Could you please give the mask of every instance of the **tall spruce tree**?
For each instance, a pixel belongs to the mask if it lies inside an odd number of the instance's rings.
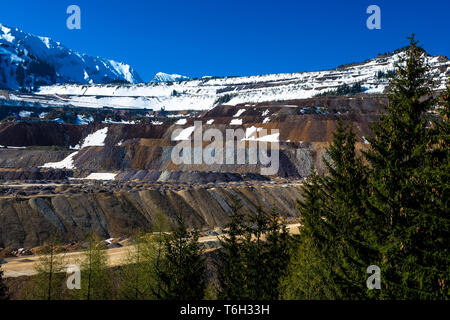
[[[286,272],[290,257],[290,243],[291,239],[287,231],[285,224],[275,209],[269,214],[263,213],[261,207],[257,208],[256,214],[248,216],[240,213],[241,205],[238,199],[234,197],[230,222],[224,232],[224,236],[221,240],[222,248],[219,254],[219,261],[218,265],[220,289],[219,299],[248,300],[273,300],[279,298],[281,281]]]
[[[370,228],[373,219],[366,215],[367,179],[366,169],[361,158],[356,151],[356,136],[351,125],[346,126],[343,122],[339,121],[332,143],[327,152],[330,160],[324,159],[328,174],[322,178],[323,204],[322,210],[323,214],[322,220],[328,235],[328,245],[326,257],[332,264],[332,282],[336,287],[336,291],[340,297],[348,299],[367,299],[367,288],[365,284],[367,276],[366,270],[372,260],[377,257],[377,250],[372,244],[376,232]]]
[[[370,148],[365,155],[370,164],[370,194],[368,205],[371,217],[375,217],[372,228],[377,231],[377,244],[380,254],[377,264],[381,269],[382,282],[381,299],[433,299],[439,297],[448,297],[448,279],[449,261],[448,257],[449,239],[449,219],[445,196],[448,192],[448,144],[439,142],[439,136],[448,142],[448,137],[440,130],[433,130],[432,112],[436,103],[430,88],[432,83],[430,79],[423,49],[419,46],[413,35],[410,39],[410,46],[403,54],[396,68],[396,74],[391,80],[388,94],[389,103],[379,123],[373,126],[374,137],[369,139]]]
[[[450,170],[450,125],[449,121],[450,113],[450,83],[448,83],[446,89],[438,99],[437,103],[440,116],[434,118],[428,132],[425,160],[425,165],[419,168],[414,174],[414,178],[418,181],[417,185],[423,195],[422,210],[419,222],[420,226],[412,241],[419,251],[418,255],[425,272],[420,268],[418,278],[420,282],[421,298],[432,299],[449,299],[450,295],[450,243],[450,219],[448,205],[448,200],[450,196],[449,180]]]
[[[217,265],[219,285],[220,287],[219,297],[222,299],[231,300],[235,300],[242,296],[242,291],[245,286],[244,262],[242,255],[243,253],[241,244],[245,229],[244,216],[240,211],[242,207],[240,199],[233,196],[231,208],[230,221],[225,228],[225,237],[219,238],[222,248],[219,252],[219,260]]]
[[[337,128],[332,142],[327,152],[328,159],[324,159],[327,171],[327,175],[323,176],[313,173],[309,178],[303,189],[304,199],[298,202],[301,219],[300,235],[297,239],[298,247],[289,269],[289,275],[284,282],[284,297],[290,299],[367,299],[367,290],[365,283],[367,277],[366,270],[377,251],[372,247],[371,242],[374,233],[367,230],[371,220],[366,217],[365,198],[365,193],[367,181],[366,170],[361,158],[356,152],[356,137],[351,127],[345,125],[342,121],[338,121]]]
[[[181,217],[178,217],[178,221],[177,226],[170,236],[164,238],[164,243],[163,252],[160,264],[157,268],[156,273],[156,286],[153,290],[157,298],[164,300],[200,300],[204,298],[206,285],[205,279],[206,267],[202,246],[198,241],[199,236],[197,231],[188,231]]]
[[[286,227],[286,223],[274,207],[269,214],[264,214],[261,207],[257,209],[257,215],[250,218],[250,223],[254,222],[251,231],[251,238],[247,238],[247,246],[255,251],[250,250],[250,255],[247,259],[247,264],[251,267],[253,261],[253,268],[249,269],[254,271],[257,276],[252,278],[256,280],[254,283],[253,299],[271,300],[279,299],[281,283],[282,279],[286,276],[291,252],[291,237]]]

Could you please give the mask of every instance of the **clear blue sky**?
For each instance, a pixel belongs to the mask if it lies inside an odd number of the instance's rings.
[[[92,55],[105,57],[128,63],[134,67],[145,81],[149,81],[156,72],[178,73],[193,77],[208,75],[249,75],[317,70],[335,67],[341,64],[364,60],[406,45],[406,37],[415,32],[427,51],[433,54],[450,55],[450,0],[405,1],[381,1],[377,0],[333,1],[237,0],[109,0],[0,0],[0,22],[37,35],[48,36],[72,49]],[[66,10],[69,4],[78,4],[82,12],[82,30],[68,30],[66,26]],[[367,30],[366,25],[366,7],[376,3],[381,9],[381,30]]]

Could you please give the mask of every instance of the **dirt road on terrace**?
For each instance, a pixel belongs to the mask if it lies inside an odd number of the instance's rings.
[[[30,276],[35,274],[34,267],[40,256],[31,256],[7,258],[7,263],[2,265],[2,269],[4,273],[5,278],[11,277]],[[124,246],[126,247],[115,248],[107,250],[108,259],[110,267],[118,266],[124,264],[128,253],[132,246]],[[77,265],[83,256],[83,252],[79,251],[62,254],[66,265]],[[298,234],[298,230],[299,224],[291,224],[286,226],[291,234]],[[218,236],[206,236],[199,239],[201,243],[218,240]]]

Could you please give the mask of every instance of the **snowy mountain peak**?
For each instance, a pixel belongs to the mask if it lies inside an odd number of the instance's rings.
[[[0,71],[0,88],[17,89],[31,89],[39,86],[66,83],[92,84],[97,83],[101,84],[115,82],[125,82],[136,83],[143,81],[134,69],[126,64],[98,57],[94,57],[74,51],[47,37],[38,36],[23,32],[17,28],[10,27],[0,24]]]
[[[161,72],[160,72],[156,74],[152,80],[152,82],[173,82],[189,80],[190,78],[186,76],[175,74],[169,74]]]

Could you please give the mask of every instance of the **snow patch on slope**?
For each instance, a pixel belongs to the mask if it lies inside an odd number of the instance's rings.
[[[99,130],[91,134],[90,134],[85,138],[81,148],[93,146],[104,146],[104,142],[107,136],[108,130],[108,126],[104,128]]]
[[[60,162],[47,163],[42,166],[42,168],[46,168],[65,169],[73,169],[75,168],[73,163],[74,159],[73,161],[74,156],[78,153],[78,151],[71,154]]]

